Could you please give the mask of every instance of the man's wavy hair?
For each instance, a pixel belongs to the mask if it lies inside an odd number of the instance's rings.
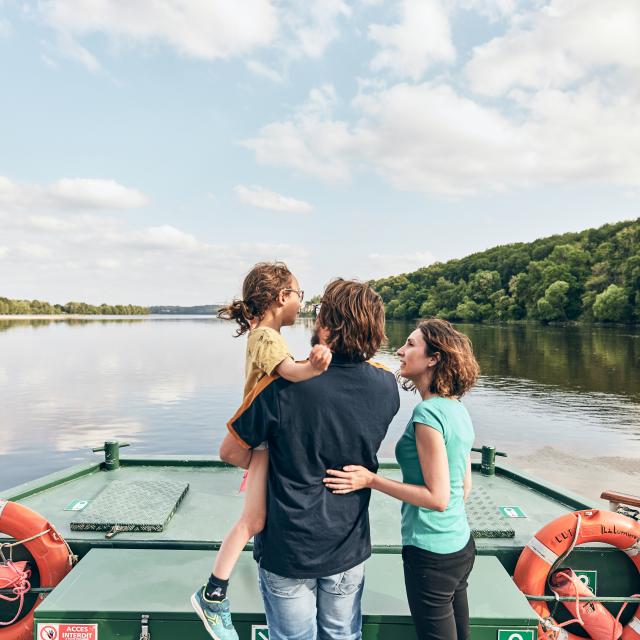
[[[354,361],[362,361],[370,359],[376,353],[385,337],[385,320],[384,305],[380,296],[366,283],[338,278],[328,284],[323,294],[317,320],[321,326],[329,331],[328,345],[333,352]]]
[[[458,331],[446,320],[435,318],[428,318],[420,321],[417,325],[426,344],[425,349],[425,355],[432,356],[439,354],[439,359],[435,367],[429,392],[445,397],[461,397],[471,389],[477,380],[480,372],[480,367],[474,355],[470,339],[464,334]],[[417,387],[409,380],[403,379],[402,386],[404,390],[415,391]]]

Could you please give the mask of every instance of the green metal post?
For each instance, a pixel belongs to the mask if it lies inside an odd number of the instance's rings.
[[[482,449],[481,472],[484,475],[495,475],[495,457],[496,451],[495,447],[483,446]]]
[[[481,448],[472,448],[472,451],[480,453],[482,454],[481,463],[481,472],[483,475],[490,476],[495,475],[495,456],[502,456],[506,458],[507,454],[503,452],[497,451],[495,447],[483,445]]]
[[[105,469],[109,471],[119,468],[120,464],[119,453],[119,443],[116,441],[106,441],[104,446],[105,456]]]
[[[110,471],[118,469],[120,465],[119,450],[122,447],[129,446],[129,444],[116,441],[106,441],[102,447],[98,447],[91,449],[95,452],[105,451],[105,459],[104,466],[105,470]]]

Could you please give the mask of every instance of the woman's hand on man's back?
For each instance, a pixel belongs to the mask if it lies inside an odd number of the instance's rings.
[[[328,489],[337,494],[345,494],[365,488],[370,488],[376,475],[364,467],[359,465],[348,465],[343,467],[343,471],[330,469],[327,470],[328,477],[323,478],[323,482]]]

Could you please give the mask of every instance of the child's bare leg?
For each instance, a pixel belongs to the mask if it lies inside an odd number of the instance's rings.
[[[240,554],[252,536],[263,530],[266,517],[266,490],[268,467],[268,450],[254,450],[249,467],[247,487],[243,512],[240,518],[226,535],[216,557],[213,572],[215,576],[223,580],[228,580]]]

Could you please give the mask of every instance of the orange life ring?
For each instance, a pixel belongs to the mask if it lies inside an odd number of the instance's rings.
[[[629,517],[608,511],[594,510],[583,510],[564,515],[551,522],[538,531],[524,549],[518,560],[513,577],[515,582],[522,592],[527,595],[544,595],[547,576],[554,562],[569,549],[574,541],[579,514],[581,523],[575,545],[597,542],[607,543],[620,549],[627,553],[638,571],[640,571],[640,524]],[[622,640],[640,640],[640,620],[638,609],[633,618],[623,629]],[[550,617],[550,611],[545,601],[530,601],[531,606],[542,619],[555,623]],[[566,632],[566,639],[571,640],[585,640],[576,635]],[[548,630],[539,625],[540,634],[551,635]]]
[[[34,511],[18,503],[0,500],[0,532],[5,534],[17,540],[24,540],[37,536],[32,540],[23,543],[36,562],[40,576],[40,587],[55,587],[70,570],[72,565],[70,551],[63,539],[46,519]],[[38,598],[29,613],[19,621],[7,627],[0,627],[0,640],[31,640],[33,636],[34,611],[42,599]]]

